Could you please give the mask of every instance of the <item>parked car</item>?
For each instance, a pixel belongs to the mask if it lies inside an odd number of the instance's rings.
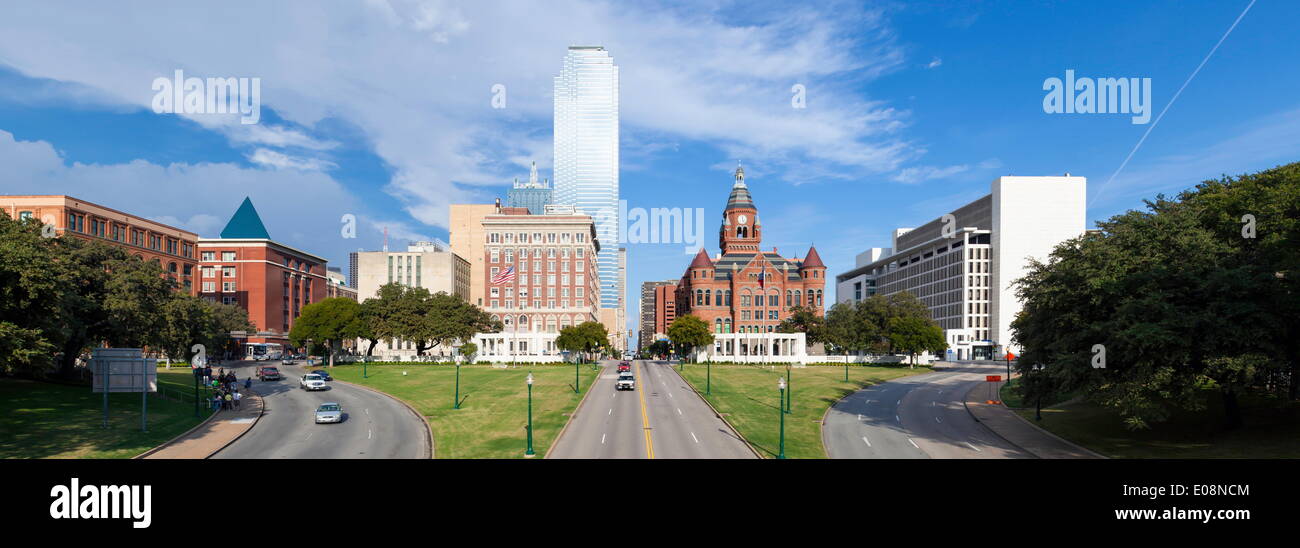
[[[257,376],[260,381],[275,380],[281,380],[283,377],[277,368],[273,366],[259,366],[257,370]]]
[[[314,370],[309,373],[311,374],[318,375],[325,381],[333,381],[332,376],[327,372],[323,370]]]
[[[343,413],[340,403],[328,402],[320,405],[315,413],[315,423],[338,423],[342,421]]]
[[[306,390],[324,390],[328,388],[324,380],[319,375],[309,374],[300,378],[300,388]]]
[[[616,384],[616,390],[634,390],[634,376],[630,372],[619,374]]]

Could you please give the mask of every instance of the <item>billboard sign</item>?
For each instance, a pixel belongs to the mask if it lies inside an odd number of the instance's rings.
[[[157,392],[157,365],[154,360],[144,358],[140,348],[94,348],[90,364],[93,374],[93,393],[105,393],[105,381],[110,393]]]

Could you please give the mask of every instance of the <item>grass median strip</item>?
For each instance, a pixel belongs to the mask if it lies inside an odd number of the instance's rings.
[[[163,398],[151,393],[148,400],[148,432],[140,432],[141,399],[139,394],[110,394],[109,429],[103,428],[102,394],[93,394],[89,385],[78,386],[17,379],[0,379],[0,458],[131,458],[179,435],[208,417],[211,411],[204,405],[198,418],[194,417],[193,378],[188,368],[170,372],[160,368],[158,375],[160,390],[165,389],[174,398]]]
[[[533,397],[534,450],[539,456],[544,455],[583,396],[574,392],[574,365],[525,365],[517,368],[494,368],[486,365],[464,366],[460,368],[460,409],[453,409],[456,368],[448,365],[368,365],[368,378],[363,378],[363,368],[359,365],[338,366],[328,370],[335,378],[373,388],[405,400],[426,417],[432,425],[437,458],[522,458],[525,451],[528,397],[526,378],[530,371],[534,375]],[[589,364],[578,367],[583,394],[590,389],[597,375]]]
[[[786,458],[827,458],[821,439],[821,420],[828,408],[844,396],[878,383],[911,375],[931,372],[927,366],[910,369],[906,366],[849,366],[849,382],[844,382],[845,371],[843,366],[811,366],[793,369],[791,377],[793,391],[791,395],[792,413],[786,416]],[[776,457],[779,443],[779,411],[777,379],[787,374],[784,366],[771,367],[754,365],[716,365],[711,368],[711,395],[705,397],[766,458]],[[708,372],[704,364],[686,364],[681,373],[701,394],[705,394]]]

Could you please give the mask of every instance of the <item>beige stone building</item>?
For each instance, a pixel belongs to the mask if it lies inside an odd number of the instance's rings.
[[[482,222],[485,217],[496,213],[500,204],[454,204],[450,206],[449,233],[451,252],[469,261],[470,273],[469,302],[481,307],[485,306],[485,236]]]

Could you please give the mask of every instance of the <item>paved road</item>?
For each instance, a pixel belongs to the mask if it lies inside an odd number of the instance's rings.
[[[966,392],[983,389],[985,375],[1004,374],[1004,368],[995,364],[962,363],[949,370],[891,381],[851,394],[831,408],[823,428],[823,438],[831,458],[1034,458],[1031,454],[1009,443],[970,416],[963,403]]]
[[[424,422],[399,402],[383,395],[336,381],[329,382],[330,390],[309,392],[299,389],[298,379],[305,372],[303,367],[277,365],[286,379],[279,381],[260,382],[254,378],[254,387],[263,398],[266,412],[249,432],[211,458],[290,458],[313,459],[347,458],[428,458],[427,429]],[[323,402],[341,403],[346,414],[343,422],[335,424],[314,424],[314,410]],[[250,361],[236,368],[239,379],[252,375],[256,368]]]
[[[748,448],[666,362],[633,361],[636,390],[619,392],[614,388],[618,361],[605,362],[600,376],[548,458],[756,458]]]

